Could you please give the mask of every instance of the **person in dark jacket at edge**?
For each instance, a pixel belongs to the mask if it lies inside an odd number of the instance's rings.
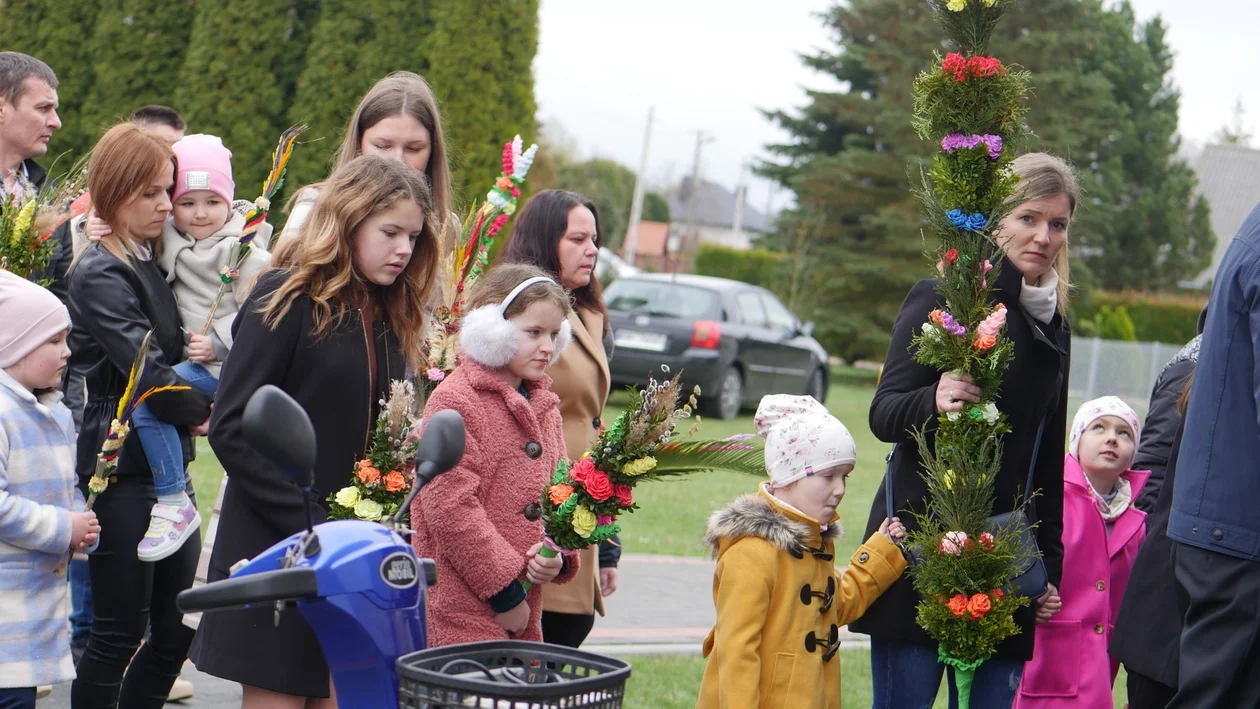
[[[1187,601],[1179,596],[1171,558],[1173,543],[1167,536],[1168,520],[1172,505],[1178,453],[1184,429],[1184,409],[1197,362],[1207,308],[1200,315],[1197,335],[1177,352],[1165,366],[1153,388],[1141,442],[1133,465],[1137,469],[1151,469],[1151,477],[1135,504],[1148,514],[1146,540],[1134,563],[1116,621],[1109,649],[1110,657],[1126,666],[1129,709],[1165,709],[1177,690],[1180,637]]]
[[[1068,273],[1068,231],[1079,194],[1072,169],[1063,160],[1042,152],[1017,157],[1012,168],[1020,180],[1015,190],[1023,197],[1001,223],[997,238],[1006,250],[996,279],[989,301],[1005,303],[1008,314],[1006,332],[1017,352],[1002,380],[996,404],[1007,417],[1011,431],[1004,437],[1002,463],[994,482],[994,514],[1010,511],[1026,485],[1030,466],[1034,472],[1033,486],[1041,491],[1030,506],[1036,525],[1036,539],[1051,585],[1045,594],[1014,614],[1021,632],[998,645],[997,652],[975,672],[971,701],[973,709],[1010,709],[1021,682],[1025,662],[1033,657],[1034,624],[1047,621],[1061,604],[1056,589],[1062,577],[1063,481],[1071,347],[1069,325],[1065,317]],[[920,473],[919,453],[910,434],[914,429],[925,430],[932,447],[938,414],[961,410],[980,397],[969,376],[935,370],[914,361],[909,348],[912,336],[928,319],[931,309],[942,307],[935,280],[923,280],[910,290],[895,321],[883,373],[869,411],[870,428],[877,438],[897,445],[886,474],[892,476],[893,508],[904,521],[913,517],[905,511],[924,512],[928,492]],[[944,668],[938,661],[938,646],[916,622],[917,593],[909,576],[894,583],[850,629],[871,636],[873,709],[930,708],[937,695]],[[887,485],[880,487],[872,504],[866,535],[872,534],[887,515]]]
[[[1178,459],[1168,534],[1175,543],[1172,555],[1176,580],[1189,601],[1181,641],[1177,693],[1168,706],[1180,709],[1253,705],[1260,696],[1260,673],[1255,670],[1260,651],[1260,518],[1255,510],[1260,494],[1260,426],[1257,402],[1260,397],[1260,369],[1257,365],[1257,351],[1260,347],[1260,206],[1249,215],[1223,256],[1214,279]]]

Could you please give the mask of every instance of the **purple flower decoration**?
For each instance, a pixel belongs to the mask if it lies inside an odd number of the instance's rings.
[[[967,329],[956,321],[954,317],[948,312],[942,312],[942,327],[949,333],[960,338],[966,334]]]
[[[942,139],[942,149],[951,154],[956,150],[963,149],[971,149],[984,144],[988,149],[990,159],[997,159],[1001,154],[1003,143],[1000,136],[991,134],[976,135],[978,134],[965,135],[960,133],[949,133]]]
[[[609,525],[613,523],[612,517],[607,515],[598,515],[597,518],[597,525],[602,526]]]

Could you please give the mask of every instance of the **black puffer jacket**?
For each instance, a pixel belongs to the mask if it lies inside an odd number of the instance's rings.
[[[1010,511],[1025,485],[1030,465],[1034,467],[1034,486],[1041,491],[1032,506],[1032,518],[1038,521],[1037,540],[1051,583],[1058,585],[1062,577],[1063,553],[1062,537],[1063,471],[1068,393],[1070,334],[1066,321],[1057,312],[1049,325],[1042,325],[1026,313],[1018,301],[1024,278],[1009,260],[1004,260],[990,301],[1004,303],[1008,310],[1006,334],[1014,344],[1015,355],[1003,380],[995,403],[1007,416],[1011,431],[1004,437],[1002,464],[995,481],[995,514]],[[917,527],[909,510],[924,513],[927,488],[920,475],[918,452],[910,433],[912,429],[926,428],[932,446],[936,427],[935,390],[942,373],[915,362],[909,350],[911,338],[929,318],[930,311],[943,305],[935,290],[936,280],[924,280],[913,286],[896,318],[882,376],[868,414],[871,430],[879,440],[899,444],[891,464],[895,510],[909,530]],[[936,646],[915,622],[918,596],[906,574],[878,599],[862,618],[850,625],[854,631],[890,640]],[[1014,615],[1023,632],[999,645],[998,657],[1027,660],[1032,658],[1034,615],[1027,607]],[[887,514],[885,488],[881,486],[873,501],[865,538],[876,532]],[[1044,419],[1044,431],[1037,460],[1031,459],[1037,432]]]
[[[132,363],[147,332],[153,331],[143,386],[147,388],[186,384],[171,368],[182,359],[184,339],[173,293],[156,264],[149,260],[132,259],[126,264],[98,243],[90,246],[70,273],[69,308],[74,325],[68,342],[72,353],[69,367],[84,370],[88,395],[78,442],[77,469],[82,486],[95,469],[95,462],[125,388]],[[211,398],[194,389],[157,393],[146,401],[158,420],[177,426],[184,446],[186,461],[193,459],[193,449],[185,427],[204,423],[210,415]],[[152,476],[138,436],[127,437],[116,472],[117,476]]]

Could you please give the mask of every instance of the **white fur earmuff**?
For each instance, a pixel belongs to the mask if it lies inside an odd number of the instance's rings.
[[[500,304],[483,306],[465,315],[461,325],[460,346],[469,358],[484,366],[494,369],[500,369],[507,366],[515,356],[519,345],[517,326],[502,315],[520,293],[530,286],[539,283],[555,283],[550,278],[535,277],[522,281]],[[572,340],[572,327],[566,318],[562,325],[550,363],[555,364]]]

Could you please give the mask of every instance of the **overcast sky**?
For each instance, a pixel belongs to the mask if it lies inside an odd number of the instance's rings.
[[[649,106],[656,108],[646,173],[651,183],[674,183],[691,171],[698,130],[713,138],[703,146],[701,176],[734,188],[745,161],[766,156],[763,145],[786,137],[757,110],[803,105],[806,89],[835,89],[836,83],[802,66],[797,54],[834,46],[817,15],[832,3],[825,0],[639,0],[630,4],[584,0],[542,0],[540,48],[534,64],[539,116],[545,123],[558,124],[583,156],[606,156],[638,170]],[[1232,105],[1240,96],[1248,112],[1244,120],[1249,130],[1260,135],[1260,85],[1254,72],[1260,56],[1260,3],[1255,0],[1131,0],[1142,20],[1161,13],[1169,29],[1167,38],[1176,55],[1172,79],[1182,91],[1180,130],[1189,144],[1202,144],[1231,119]],[[771,185],[750,176],[750,205],[764,211]],[[773,197],[777,208],[790,197],[782,191]]]

